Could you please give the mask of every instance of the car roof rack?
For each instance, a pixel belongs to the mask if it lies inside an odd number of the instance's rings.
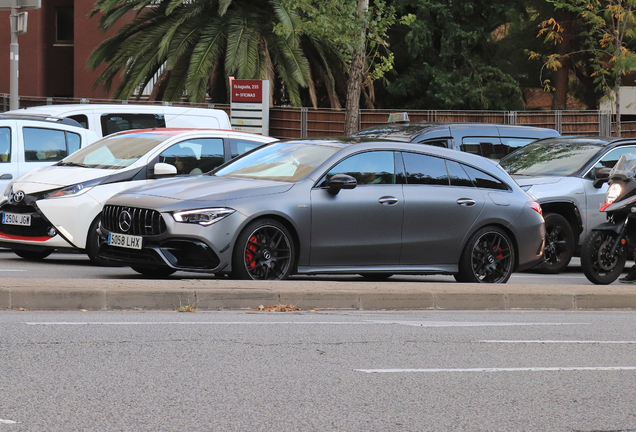
[[[8,114],[0,113],[0,120],[22,120],[39,121],[51,123],[55,123],[79,127],[83,127],[80,123],[70,118],[58,117],[42,114],[30,114],[14,113]]]

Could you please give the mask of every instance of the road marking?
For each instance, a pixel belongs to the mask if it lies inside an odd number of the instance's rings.
[[[522,344],[636,344],[636,341],[606,341],[584,340],[481,340],[477,342],[484,343],[499,343]]]
[[[0,269],[0,272],[23,272],[27,270],[15,269]]]
[[[179,322],[158,322],[154,321],[144,322],[24,322],[27,325],[63,326],[86,325],[260,325],[327,325],[383,325],[392,324],[421,327],[470,327],[499,326],[550,326],[573,325],[584,325],[588,323],[534,323],[530,322],[524,323],[496,322],[466,322],[418,321],[394,321],[370,320],[359,322],[327,322],[309,321],[270,321],[261,322],[255,321],[223,322],[191,322],[187,321]]]
[[[530,367],[508,368],[467,368],[445,369],[354,369],[354,371],[369,373],[402,373],[425,372],[431,373],[448,372],[531,372],[554,371],[615,371],[636,370],[636,366],[628,367]]]
[[[17,422],[16,421],[0,419],[0,424],[17,424]]]

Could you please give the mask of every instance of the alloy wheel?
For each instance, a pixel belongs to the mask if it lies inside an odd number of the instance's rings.
[[[290,241],[286,234],[276,226],[269,225],[265,225],[257,228],[250,234],[244,249],[244,264],[248,274],[253,280],[277,280],[285,278],[288,272],[292,259],[292,250]]]
[[[480,236],[473,246],[471,261],[473,273],[476,279],[481,282],[494,283],[506,282],[512,270],[512,259],[511,246],[506,238],[498,232],[488,232]]]

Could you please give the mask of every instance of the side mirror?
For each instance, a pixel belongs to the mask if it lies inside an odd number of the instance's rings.
[[[172,176],[177,174],[177,168],[173,165],[165,163],[156,163],[154,166],[154,177],[159,177]]]
[[[357,186],[357,182],[355,178],[351,176],[344,174],[336,174],[329,179],[328,186],[328,192],[333,195],[338,194],[341,189],[352,189]]]
[[[595,179],[593,185],[596,188],[601,188],[603,184],[607,182],[609,180],[609,176],[611,171],[611,168],[607,168],[606,167],[595,170]]]

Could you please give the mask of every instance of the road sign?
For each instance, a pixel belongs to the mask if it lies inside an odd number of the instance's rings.
[[[231,79],[231,122],[233,130],[237,130],[268,135],[269,131],[269,80],[241,80]]]
[[[13,8],[24,10],[41,9],[41,0],[0,0],[0,11],[5,11],[10,10]]]

